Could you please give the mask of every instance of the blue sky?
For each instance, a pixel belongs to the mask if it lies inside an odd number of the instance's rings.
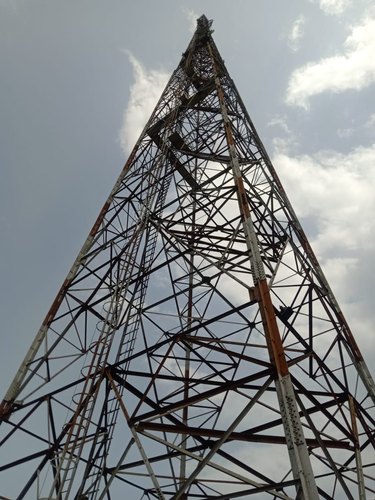
[[[237,0],[231,3],[220,0],[192,1],[110,1],[0,0],[0,149],[2,181],[0,187],[0,222],[2,238],[0,267],[2,328],[0,357],[2,393],[6,389],[123,165],[127,152],[136,139],[168,77],[176,66],[190,39],[196,18],[203,13],[214,20],[214,38],[307,233],[370,366],[374,356],[374,243],[375,119],[375,13],[373,2],[365,0],[289,0],[273,1]]]

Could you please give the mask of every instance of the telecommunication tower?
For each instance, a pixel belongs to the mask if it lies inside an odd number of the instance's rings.
[[[166,87],[22,363],[1,404],[0,498],[35,499],[233,499],[237,498],[324,499],[374,499],[375,484],[375,387],[372,377],[233,82],[213,41],[210,21],[202,15],[190,43]]]

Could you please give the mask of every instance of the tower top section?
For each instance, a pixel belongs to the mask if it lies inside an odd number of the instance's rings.
[[[197,26],[196,31],[195,33],[197,37],[202,38],[207,36],[213,32],[214,31],[210,29],[212,25],[213,21],[214,20],[210,20],[204,15],[203,15],[197,19]]]

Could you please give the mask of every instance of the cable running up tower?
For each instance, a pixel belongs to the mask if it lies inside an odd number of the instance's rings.
[[[365,362],[213,40],[210,21],[202,15],[192,39],[144,129],[1,404],[0,494],[7,498],[54,499],[232,499],[236,498],[327,499],[374,498],[375,488],[375,385]]]

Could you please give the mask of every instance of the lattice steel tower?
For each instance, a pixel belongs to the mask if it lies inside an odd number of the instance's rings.
[[[375,385],[354,339],[210,34],[211,23],[202,15],[191,42],[178,65],[46,317],[2,403],[0,486],[1,498],[54,499],[219,499],[250,498],[313,499],[374,498]]]

